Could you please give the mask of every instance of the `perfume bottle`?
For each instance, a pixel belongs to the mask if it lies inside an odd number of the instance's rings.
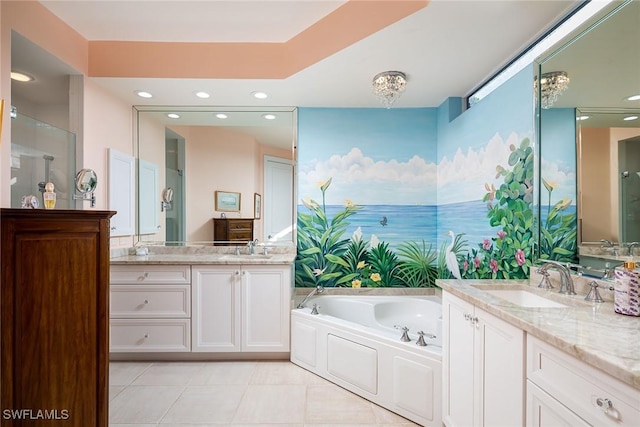
[[[56,202],[56,194],[54,191],[54,184],[50,182],[48,182],[45,186],[45,191],[43,195],[44,205],[45,209],[54,209]]]

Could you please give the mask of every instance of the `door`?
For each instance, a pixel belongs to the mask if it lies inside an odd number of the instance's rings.
[[[619,142],[618,153],[619,153],[620,189],[619,199],[620,201],[620,242],[631,242],[640,241],[640,136],[620,141]]]
[[[291,160],[269,156],[265,156],[264,165],[264,188],[265,196],[263,201],[264,221],[264,232],[263,241],[293,241],[293,164]]]
[[[492,427],[505,427],[520,426],[524,424],[524,389],[525,385],[524,372],[524,331],[476,308],[475,316],[478,320],[478,325],[476,331],[476,359],[477,363],[476,374],[477,381],[476,392],[479,397],[476,403],[478,418],[477,425]]]
[[[291,266],[248,266],[244,265],[241,273],[243,282],[242,291],[242,350],[250,352],[285,352],[289,351],[290,284]]]
[[[200,267],[192,266],[192,352],[236,352],[241,350],[240,329],[241,316],[240,309],[240,266],[214,266]]]
[[[474,422],[474,343],[475,327],[467,318],[473,315],[474,306],[449,294],[443,293],[443,399],[444,407],[443,421],[448,427],[461,426],[472,426]]]

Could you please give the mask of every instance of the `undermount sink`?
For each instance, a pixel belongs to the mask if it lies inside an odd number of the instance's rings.
[[[251,255],[247,254],[243,254],[237,255],[233,254],[231,255],[225,255],[221,257],[221,259],[226,260],[264,260],[271,259],[273,255],[255,254]]]
[[[501,289],[497,290],[484,290],[484,292],[512,303],[523,307],[552,308],[566,308],[567,306],[536,294],[522,289]]]

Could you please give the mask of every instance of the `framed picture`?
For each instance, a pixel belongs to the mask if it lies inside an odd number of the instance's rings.
[[[215,211],[239,212],[241,204],[241,194],[237,192],[215,191]]]
[[[261,202],[261,195],[257,193],[254,193],[254,218],[256,219],[260,219],[261,217],[261,207],[262,209]]]

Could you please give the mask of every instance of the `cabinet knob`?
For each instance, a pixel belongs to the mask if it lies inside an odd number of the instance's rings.
[[[138,281],[142,281],[146,279],[147,278],[149,273],[147,272],[146,271],[143,275],[138,277]]]
[[[147,299],[145,299],[144,302],[145,306],[147,304],[149,304],[149,300]]]
[[[118,228],[115,226],[111,226],[110,229],[112,231],[116,230]]]
[[[609,411],[608,410],[613,408],[613,404],[611,400],[607,398],[597,398],[596,400],[596,404],[605,412]]]
[[[149,334],[147,333],[145,333],[144,336],[145,339],[149,338]]]

